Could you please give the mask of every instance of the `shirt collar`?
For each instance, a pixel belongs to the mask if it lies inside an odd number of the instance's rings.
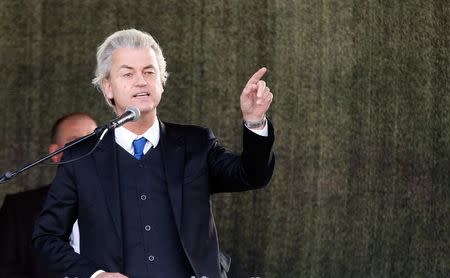
[[[151,146],[155,147],[158,145],[160,137],[160,128],[158,119],[156,118],[152,126],[148,129],[141,135],[137,135],[125,128],[125,127],[121,126],[115,129],[115,139],[116,143],[120,145],[123,148],[130,153],[134,153],[132,144],[134,140],[143,137],[145,137],[151,145]]]

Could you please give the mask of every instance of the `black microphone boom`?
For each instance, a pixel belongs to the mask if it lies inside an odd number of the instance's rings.
[[[0,184],[4,183],[19,174],[41,163],[55,155],[60,153],[69,148],[91,137],[96,135],[98,138],[97,142],[93,148],[86,154],[80,157],[67,161],[62,162],[57,164],[71,163],[78,160],[92,153],[106,134],[108,130],[112,130],[122,125],[127,122],[139,120],[140,116],[140,110],[134,107],[129,107],[121,116],[113,120],[108,124],[102,127],[96,128],[92,133],[77,139],[67,144],[63,147],[56,150],[31,163],[27,164],[21,168],[13,172],[5,172],[0,178]]]
[[[114,129],[130,121],[137,121],[140,117],[140,111],[138,108],[134,107],[128,107],[124,113],[122,115],[115,119],[110,122],[106,127],[108,129]]]

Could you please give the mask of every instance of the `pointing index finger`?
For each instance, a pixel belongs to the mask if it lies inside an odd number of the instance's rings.
[[[267,68],[263,67],[262,67],[249,79],[246,85],[256,84],[264,75],[267,71]]]

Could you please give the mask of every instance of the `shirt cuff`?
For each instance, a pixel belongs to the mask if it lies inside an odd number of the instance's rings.
[[[254,133],[255,133],[260,136],[267,137],[268,137],[268,125],[267,120],[266,120],[264,128],[259,130],[260,129],[251,129],[247,127],[246,128]]]
[[[95,278],[101,273],[106,272],[102,270],[100,270],[96,271],[93,275],[92,274],[90,278]]]

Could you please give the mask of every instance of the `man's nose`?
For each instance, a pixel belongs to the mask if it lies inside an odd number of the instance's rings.
[[[136,76],[135,85],[140,87],[148,85],[147,84],[147,83],[146,79],[145,79],[143,74],[139,73]]]

